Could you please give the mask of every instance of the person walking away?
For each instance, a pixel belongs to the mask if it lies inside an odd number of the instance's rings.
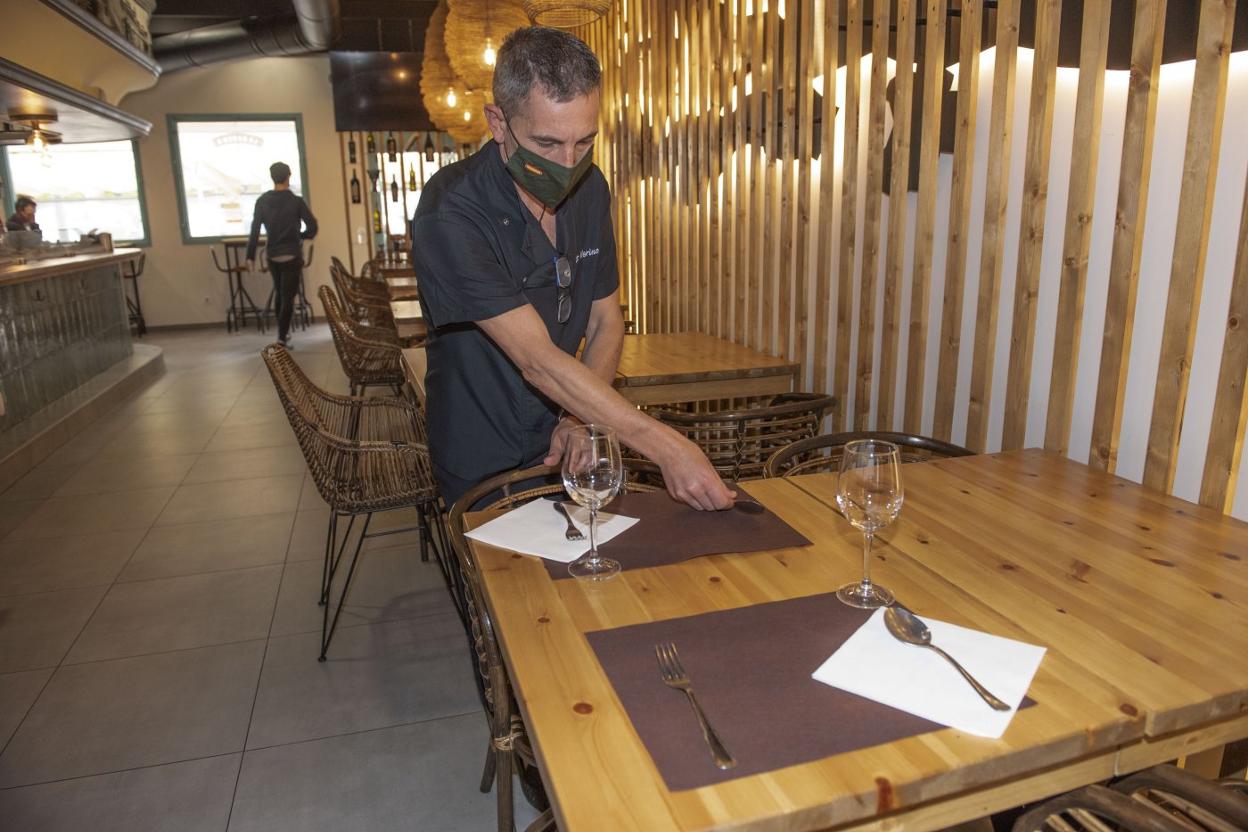
[[[246,268],[254,272],[254,262],[261,225],[266,230],[266,253],[270,272],[273,279],[279,342],[290,349],[290,327],[303,266],[302,255],[302,240],[315,238],[318,229],[317,221],[304,200],[290,190],[291,168],[283,162],[276,162],[269,168],[274,188],[261,195],[256,201],[246,254]]]

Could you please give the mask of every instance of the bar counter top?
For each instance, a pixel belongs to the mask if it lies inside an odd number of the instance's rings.
[[[111,252],[90,252],[68,256],[39,259],[19,265],[0,265],[0,286],[24,282],[30,280],[78,272],[90,268],[129,261],[141,255],[142,250],[134,248],[119,248]]]

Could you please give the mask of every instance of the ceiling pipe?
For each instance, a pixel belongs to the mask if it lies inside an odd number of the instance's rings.
[[[153,40],[153,54],[159,62],[164,74],[184,69],[246,58],[292,56],[327,50],[337,37],[339,22],[339,0],[293,0],[294,19],[232,21],[159,37]]]

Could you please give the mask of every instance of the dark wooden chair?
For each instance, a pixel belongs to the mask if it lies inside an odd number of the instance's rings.
[[[342,368],[349,380],[351,395],[362,395],[369,386],[381,386],[390,388],[396,396],[402,396],[405,379],[401,359],[401,348],[396,335],[386,330],[367,326],[350,319],[343,311],[329,286],[321,286],[318,291]]]
[[[931,438],[895,432],[845,432],[805,438],[778,450],[767,460],[764,470],[765,477],[784,477],[825,471],[838,472],[843,448],[851,441],[869,439],[888,441],[899,446],[902,464],[938,459],[973,455],[969,449]]]
[[[693,441],[700,447],[723,478],[733,481],[763,477],[764,464],[774,452],[797,441],[816,435],[823,418],[834,407],[835,399],[831,396],[808,393],[792,393],[777,396],[764,406],[713,412],[685,412],[664,408],[650,408],[648,413]]]
[[[1212,781],[1169,764],[1156,766],[1128,777],[1114,784],[1114,790],[1162,815],[1188,822],[1190,828],[1212,832],[1241,832],[1248,829],[1248,781]]]
[[[517,705],[480,581],[480,574],[469,541],[465,536],[464,516],[468,511],[509,509],[550,494],[564,493],[559,466],[537,466],[531,468],[503,473],[484,481],[460,497],[451,508],[447,520],[448,534],[457,559],[459,574],[457,580],[466,628],[478,674],[478,686],[490,725],[491,737],[480,788],[484,793],[497,783],[498,832],[513,832],[513,775],[518,775],[526,798],[543,813],[527,828],[526,832],[557,829],[541,782],[539,769]],[[627,460],[625,490],[652,491],[662,487],[653,483],[658,469],[648,462]]]
[[[330,506],[319,603],[323,606],[320,661],[324,661],[350,588],[350,584],[365,540],[399,531],[418,530],[422,560],[427,560],[430,546],[439,552],[439,564],[450,588],[449,560],[444,558],[447,547],[434,545],[434,533],[441,534],[439,500],[425,441],[424,422],[417,407],[398,399],[346,397],[330,394],[313,384],[283,346],[274,343],[261,352],[320,497]],[[408,508],[416,510],[417,526],[369,535],[368,529],[373,513]],[[331,620],[329,603],[333,581],[353,531],[356,518],[363,516],[363,522]],[[345,532],[339,537],[340,519],[349,519]]]
[[[1013,832],[1192,832],[1191,828],[1145,806],[1125,795],[1100,785],[1092,785],[1053,798],[1031,809],[1019,817],[1014,823]]]

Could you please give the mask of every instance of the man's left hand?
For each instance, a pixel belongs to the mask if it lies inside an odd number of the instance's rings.
[[[561,464],[566,449],[568,432],[581,423],[573,416],[566,414],[559,419],[552,433],[549,453],[542,462],[546,465],[557,465]]]

